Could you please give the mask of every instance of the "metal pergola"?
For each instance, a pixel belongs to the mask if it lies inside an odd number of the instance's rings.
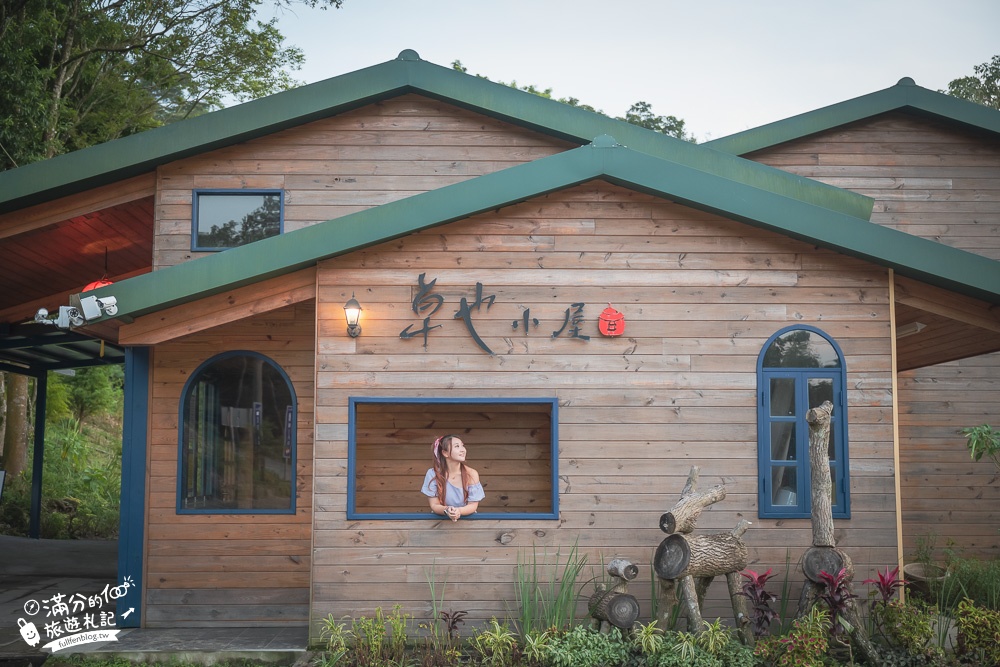
[[[61,329],[41,322],[14,325],[0,324],[0,370],[36,378],[36,395],[30,519],[29,524],[29,537],[40,538],[40,529],[42,490],[42,466],[44,458],[47,375],[49,371],[62,371],[93,366],[125,363],[125,354],[122,348],[76,331]]]

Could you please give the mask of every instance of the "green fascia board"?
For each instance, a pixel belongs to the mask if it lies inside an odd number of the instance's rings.
[[[621,121],[420,60],[414,51],[403,51],[395,60],[222,110],[0,173],[0,214],[145,173],[163,164],[262,136],[410,92],[423,95],[578,144],[587,144],[593,137],[608,134],[635,150],[685,164],[692,168],[859,217],[870,217],[872,202],[868,198],[803,177],[674,138]]]
[[[704,145],[716,150],[736,155],[743,155],[893,111],[902,111],[929,118],[946,121],[970,130],[1000,135],[1000,111],[918,86],[910,78],[904,78],[896,85],[886,89],[711,141]]]
[[[119,282],[92,292],[97,296],[115,295],[119,304],[118,318],[135,317],[315,265],[319,261],[351,252],[438,225],[445,224],[598,179],[714,213],[892,268],[900,274],[995,303],[1000,303],[1000,262],[887,228],[790,197],[783,197],[617,145],[611,137],[599,137],[593,144],[243,246]]]

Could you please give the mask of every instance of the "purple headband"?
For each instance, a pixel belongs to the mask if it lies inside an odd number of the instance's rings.
[[[433,454],[435,459],[438,459],[440,447],[443,437],[438,437],[434,442],[432,446]]]

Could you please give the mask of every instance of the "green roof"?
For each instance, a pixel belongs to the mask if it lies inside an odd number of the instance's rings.
[[[0,173],[0,214],[146,173],[161,165],[408,93],[416,93],[582,145],[602,134],[612,135],[628,147],[733,181],[858,217],[869,217],[873,201],[857,194],[664,135],[637,126],[424,61],[413,51],[404,51],[394,60],[271,96]]]
[[[695,168],[686,163],[665,159],[622,146],[609,136],[601,136],[592,144],[288,233],[136,277],[93,292],[97,296],[115,295],[119,308],[118,317],[133,317],[215,294],[314,265],[317,261],[358,250],[378,243],[598,179],[668,199],[892,268],[900,274],[995,303],[1000,303],[1000,262],[868,222],[866,218],[856,217]]]
[[[713,149],[737,155],[742,155],[892,111],[903,111],[925,117],[947,121],[966,128],[1000,135],[1000,111],[918,86],[911,78],[903,78],[896,85],[886,89],[711,141],[703,144]]]

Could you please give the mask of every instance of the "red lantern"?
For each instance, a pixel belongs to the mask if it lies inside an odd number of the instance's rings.
[[[599,317],[598,326],[600,333],[609,337],[621,336],[624,332],[625,324],[624,315],[612,307],[609,303],[607,308],[603,310]]]
[[[114,283],[105,277],[100,279],[92,282],[86,285],[82,290],[82,292],[86,292],[94,290],[111,285]]]

